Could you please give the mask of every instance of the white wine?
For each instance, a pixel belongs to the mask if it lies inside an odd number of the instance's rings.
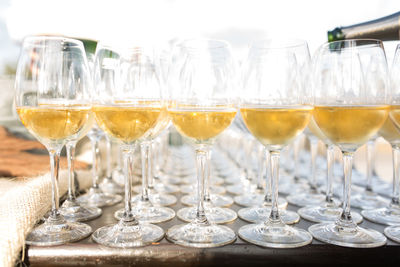
[[[127,105],[97,105],[93,106],[93,109],[97,123],[101,128],[111,136],[121,141],[126,144],[131,144],[140,138],[144,137],[151,128],[155,127],[162,109],[162,107],[135,105]]]
[[[85,126],[90,120],[92,115],[90,106],[79,106],[75,105],[71,106],[63,105],[41,105],[37,107],[18,107],[17,112],[22,122],[26,128],[42,142],[46,144],[50,142],[58,142],[74,136],[78,136]]]
[[[170,123],[170,119],[168,115],[168,112],[166,107],[163,107],[161,110],[156,126],[151,129],[150,130],[149,134],[149,138],[152,139],[156,138],[169,124]]]
[[[281,149],[302,132],[309,122],[312,115],[313,107],[300,105],[298,106],[280,106],[252,105],[247,105],[240,108],[240,110],[244,121],[249,130],[263,145],[268,146],[274,149]]]
[[[390,116],[389,116],[379,131],[379,134],[387,141],[391,144],[396,144],[400,143],[400,133],[399,129],[393,122]]]
[[[367,142],[373,135],[375,135],[384,123],[388,116],[389,110],[389,105],[365,105],[361,106],[314,106],[314,118],[317,124],[326,137],[330,139],[332,143],[336,144],[344,151],[355,151],[360,146]]]
[[[331,143],[329,139],[325,136],[316,123],[314,118],[312,116],[309,122],[308,127],[308,128],[311,132],[314,135],[319,139],[325,144],[329,144]]]
[[[223,131],[231,124],[237,112],[232,106],[200,107],[194,107],[186,106],[183,108],[172,108],[167,111],[172,121],[176,128],[182,135],[199,144],[210,143]]]

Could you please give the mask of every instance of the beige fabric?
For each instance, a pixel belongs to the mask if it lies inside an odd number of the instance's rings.
[[[51,186],[50,173],[36,177],[12,179],[8,178],[0,178],[0,266],[13,266],[23,245],[26,236],[32,228],[35,222],[45,214],[51,208]],[[78,177],[81,188],[86,188],[91,185],[90,171],[78,171]],[[67,178],[66,171],[60,171],[59,188],[60,196],[67,192]]]

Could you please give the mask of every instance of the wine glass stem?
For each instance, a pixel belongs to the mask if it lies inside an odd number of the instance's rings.
[[[74,167],[74,162],[75,152],[76,142],[72,141],[68,142],[67,141],[66,148],[67,155],[68,175],[68,197],[67,197],[69,201],[74,201],[76,200],[75,187]]]
[[[208,221],[205,215],[204,204],[205,185],[205,181],[207,173],[207,170],[209,162],[208,162],[210,150],[207,146],[202,146],[198,148],[196,148],[196,156],[197,176],[198,184],[197,188],[198,192],[197,191],[198,197],[198,203],[196,212],[196,216],[195,223],[200,224],[208,224]]]
[[[366,164],[367,162],[367,179],[366,190],[372,192],[372,175],[373,155],[374,141],[371,140],[367,142],[366,151],[366,155],[367,159]]]
[[[333,178],[333,171],[332,167],[334,163],[334,146],[332,145],[328,145],[326,146],[327,152],[327,175],[326,194],[326,202],[330,203],[332,202],[333,194],[332,186]]]
[[[92,176],[93,178],[92,183],[92,188],[97,189],[99,188],[99,169],[98,171],[99,165],[99,159],[100,155],[99,144],[99,139],[97,138],[93,138],[95,139],[91,139],[92,151]]]
[[[154,141],[152,140],[149,141],[148,159],[148,169],[149,167],[148,174],[148,189],[154,189],[154,170],[155,160],[153,156],[153,147]]]
[[[106,175],[105,179],[112,179],[112,143],[111,139],[107,136],[106,137],[106,171]]]
[[[279,173],[279,168],[280,152],[278,151],[270,151],[270,157],[272,172],[272,205],[269,220],[273,222],[279,222],[281,221],[278,208],[278,193]]]
[[[131,222],[136,221],[134,215],[133,217],[131,199],[132,192],[131,188],[132,182],[132,177],[133,173],[132,166],[133,166],[132,161],[133,163],[132,157],[133,159],[134,146],[124,146],[122,149],[123,162],[124,168],[124,177],[125,181],[124,182],[125,190],[124,209],[125,211],[122,218],[120,219],[124,222]]]
[[[50,161],[51,182],[52,188],[52,206],[50,215],[49,219],[55,220],[61,216],[58,210],[59,210],[59,190],[58,186],[59,174],[59,166],[60,150],[61,149],[57,150],[50,149],[49,151]]]
[[[257,182],[257,189],[258,191],[262,191],[263,189],[263,177],[265,170],[265,158],[264,160],[265,151],[264,153],[265,148],[261,148],[263,149],[259,149],[258,157],[259,161],[258,167]]]
[[[211,152],[210,150],[207,154],[207,163],[206,174],[206,178],[204,192],[204,201],[211,201],[210,196],[210,191],[209,193],[210,188],[211,170],[211,163],[210,165],[211,159]]]
[[[146,141],[142,141],[140,146],[141,146],[142,167],[142,192],[141,201],[146,202],[150,201],[149,200],[148,189],[148,180],[150,175],[149,171],[151,171],[149,167],[151,163],[150,158],[150,142]]]
[[[293,153],[294,157],[294,179],[296,183],[299,179],[298,172],[299,158],[300,146],[301,138],[297,138],[294,143]]]
[[[400,185],[399,181],[400,173],[399,174],[400,168],[400,147],[397,145],[392,145],[393,163],[393,191],[391,203],[392,206],[399,206],[400,204],[400,198],[399,200],[400,194]]]
[[[344,175],[344,181],[343,204],[343,210],[339,219],[336,223],[341,227],[344,228],[344,227],[349,228],[355,228],[356,226],[352,220],[350,209],[351,186],[352,167],[353,163],[353,152],[343,152]]]
[[[316,191],[317,190],[316,171],[316,158],[318,150],[318,139],[311,137],[310,140],[311,158],[311,178],[309,182],[310,186],[310,188],[312,191]]]
[[[265,152],[265,163],[262,165],[266,166],[266,194],[264,199],[264,203],[266,203],[271,204],[272,202],[272,172],[270,154],[269,150],[264,148]]]

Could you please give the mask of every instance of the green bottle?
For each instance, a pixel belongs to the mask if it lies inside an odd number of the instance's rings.
[[[353,25],[341,27],[338,27],[331,31],[328,31],[328,40],[329,42],[347,39],[379,39],[383,41],[394,40],[400,40],[400,12],[377,19]]]

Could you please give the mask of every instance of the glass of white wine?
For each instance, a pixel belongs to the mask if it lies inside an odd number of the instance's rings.
[[[314,110],[313,117],[320,130],[330,141],[341,149],[343,155],[344,173],[344,179],[343,210],[336,222],[322,223],[311,226],[309,230],[315,238],[324,242],[341,246],[352,247],[375,247],[384,245],[387,241],[384,235],[375,230],[359,227],[354,221],[350,212],[351,178],[354,152],[377,133],[388,117],[390,106],[390,92],[388,86],[387,64],[382,42],[378,40],[348,40],[323,44],[317,52],[314,62],[312,77],[314,96]]]
[[[385,235],[396,242],[400,243],[400,175],[399,171],[400,163],[400,106],[400,45],[398,45],[396,49],[394,59],[390,73],[390,77],[392,93],[392,105],[389,114],[389,118],[381,129],[380,132],[381,136],[385,138],[392,145],[393,155],[393,191],[390,206],[382,209],[372,210],[365,213],[366,218],[372,221],[393,226],[387,227],[384,231]],[[389,122],[391,123],[389,128]]]
[[[145,138],[157,124],[165,106],[160,89],[154,79],[152,71],[154,64],[151,59],[152,49],[143,46],[117,47],[104,44],[98,44],[96,51],[94,70],[95,94],[93,101],[93,111],[99,127],[111,138],[119,142],[122,148],[125,182],[125,191],[124,208],[118,223],[101,227],[94,232],[92,237],[95,242],[112,247],[135,247],[148,245],[163,238],[164,232],[160,227],[147,223],[143,223],[137,218],[142,214],[138,214],[132,209],[131,196],[132,192],[131,187],[133,171],[132,166],[133,154],[136,144],[141,138]]]
[[[289,40],[262,40],[253,43],[249,50],[247,59],[243,68],[243,91],[241,95],[240,111],[247,128],[270,153],[272,181],[272,205],[269,209],[269,217],[263,221],[241,227],[238,232],[241,238],[251,243],[265,247],[290,248],[305,246],[312,241],[312,237],[307,231],[294,227],[289,226],[282,220],[278,203],[278,189],[280,154],[281,150],[298,136],[306,127],[312,115],[313,107],[311,103],[311,98],[305,89],[300,72],[300,65],[301,57],[308,56],[307,43],[301,40]],[[299,218],[296,212],[286,211],[285,216],[295,217]]]
[[[180,245],[194,247],[215,247],[225,245],[235,241],[237,235],[228,227],[214,224],[208,218],[207,207],[204,206],[205,181],[209,168],[210,151],[216,137],[226,129],[232,122],[237,112],[235,105],[235,63],[232,57],[230,46],[225,41],[197,39],[183,41],[177,46],[174,54],[175,60],[169,74],[169,80],[170,104],[168,108],[168,112],[174,125],[178,131],[194,148],[196,152],[198,203],[196,208],[185,208],[178,211],[178,215],[184,212],[194,215],[190,223],[172,226],[167,232],[166,237],[172,242]],[[234,211],[224,208],[213,207],[214,210],[218,209],[221,216],[226,214],[231,222],[238,217]]]
[[[56,245],[79,240],[91,234],[91,227],[83,223],[67,222],[59,211],[59,193],[58,189],[59,169],[59,159],[61,150],[68,140],[79,136],[92,117],[90,98],[90,74],[88,68],[86,56],[82,42],[76,40],[60,37],[47,37],[37,36],[35,37],[28,37],[24,40],[16,74],[16,89],[15,104],[21,121],[31,134],[37,138],[47,149],[50,156],[52,199],[52,204],[49,216],[44,223],[34,228],[26,238],[26,243],[34,245]]]

